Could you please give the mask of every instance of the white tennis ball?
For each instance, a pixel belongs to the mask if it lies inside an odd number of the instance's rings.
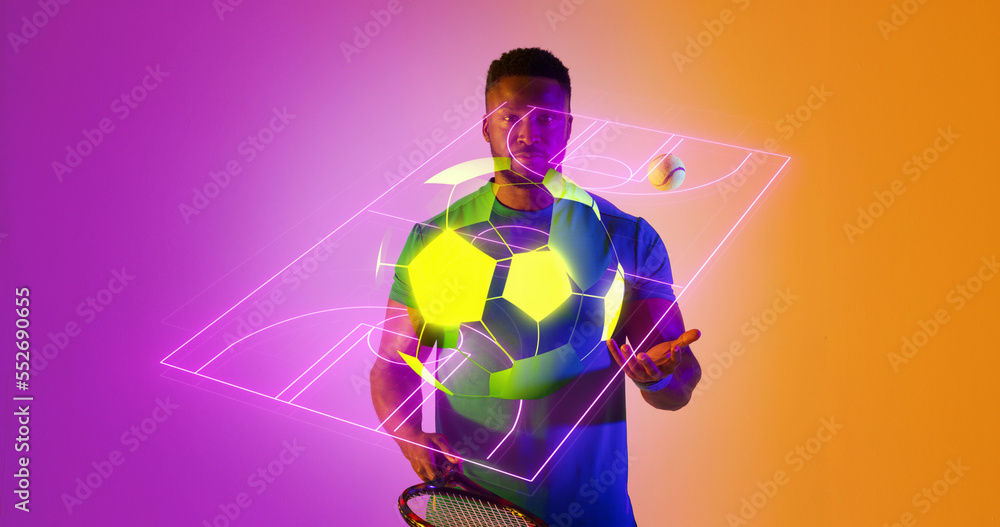
[[[668,191],[676,189],[683,183],[685,176],[685,167],[680,158],[672,154],[661,154],[651,160],[647,168],[649,182],[657,189],[663,191]]]

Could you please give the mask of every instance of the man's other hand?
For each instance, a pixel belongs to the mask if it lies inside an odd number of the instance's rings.
[[[701,334],[699,330],[693,329],[684,333],[676,340],[663,342],[652,347],[646,352],[636,354],[628,343],[621,347],[612,339],[608,339],[607,344],[612,357],[627,376],[635,382],[646,383],[656,382],[673,373],[680,361],[684,348],[700,338]]]

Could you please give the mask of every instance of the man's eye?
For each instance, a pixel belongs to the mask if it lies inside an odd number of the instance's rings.
[[[503,120],[509,122],[517,121],[517,116],[513,115],[506,115],[502,117]]]

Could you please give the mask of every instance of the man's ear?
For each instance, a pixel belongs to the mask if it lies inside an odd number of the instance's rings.
[[[484,139],[489,143],[490,141],[488,125],[488,114],[483,116],[482,121],[482,131]]]

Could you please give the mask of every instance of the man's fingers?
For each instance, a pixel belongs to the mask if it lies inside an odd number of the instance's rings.
[[[629,358],[632,354],[632,351],[628,344],[624,344],[620,348],[613,339],[608,339],[608,346],[611,353],[618,363],[621,366],[627,363]]]
[[[692,329],[685,332],[676,339],[672,341],[663,342],[652,347],[648,352],[655,363],[661,366],[668,364],[676,365],[680,361],[680,357],[685,347],[699,339],[701,335],[700,331],[696,329]]]
[[[627,353],[624,365],[624,372],[629,378],[645,383],[644,378],[647,374],[648,376],[647,369],[640,358],[646,354],[635,354],[631,348],[627,345],[623,347],[622,351]]]
[[[607,344],[610,352],[616,363],[628,377],[638,382],[651,382],[661,379],[674,370],[680,362],[680,358],[683,348],[698,340],[701,336],[701,332],[695,328],[685,332],[673,341],[660,343],[649,350],[652,356],[648,353],[636,353],[626,345],[619,347],[613,339],[608,339]]]
[[[634,360],[628,364],[629,369],[626,371],[626,375],[633,380],[639,382],[650,382],[653,375],[645,361],[649,359],[641,360],[637,354]]]
[[[613,339],[608,338],[607,343],[608,347],[611,355],[620,368],[624,365],[625,359],[620,349]]]
[[[436,479],[433,472],[434,468],[432,464],[426,463],[421,460],[412,460],[411,464],[414,471],[422,481],[427,482]]]
[[[630,378],[634,378],[635,374],[634,369],[634,361],[629,360],[632,355],[627,344],[620,347],[617,344],[613,339],[608,339],[607,344],[611,355],[622,371]]]
[[[631,379],[638,382],[654,382],[664,377],[665,375],[664,369],[657,365],[656,361],[646,353],[635,353],[627,344],[619,348],[613,340],[609,338],[608,343],[610,351],[616,362],[626,375]],[[670,356],[676,356],[672,351]]]
[[[452,449],[443,435],[436,434],[431,437],[431,441],[443,452],[445,453],[445,458],[451,463],[457,465],[461,465],[461,458],[458,457],[458,453]]]
[[[642,353],[636,355],[638,361],[645,373],[650,378],[639,382],[650,382],[662,378],[663,374],[652,359],[646,353]]]
[[[701,335],[700,331],[696,329],[691,329],[682,334],[675,342],[680,346],[687,346],[699,339]]]

